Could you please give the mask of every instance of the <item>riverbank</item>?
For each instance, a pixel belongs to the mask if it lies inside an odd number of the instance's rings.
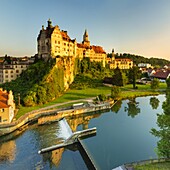
[[[64,95],[50,103],[44,105],[33,107],[22,107],[20,108],[18,114],[17,112],[16,118],[12,123],[8,124],[0,125],[0,136],[8,134],[22,127],[23,125],[39,120],[38,122],[41,124],[40,122],[48,122],[62,117],[57,115],[50,116],[61,110],[64,110],[66,107],[69,108],[75,103],[83,102],[84,104],[90,102],[91,102],[95,99],[97,95],[101,94],[105,94],[106,95],[110,94],[111,88],[112,87],[104,86],[102,87],[85,89],[81,90],[71,90],[67,91]],[[144,90],[140,89],[142,88],[136,89],[130,89],[132,88],[127,89],[124,87],[122,88],[122,92],[121,94],[117,100],[120,100],[130,98],[145,96],[154,95],[158,95],[163,92],[162,89],[155,91],[149,89],[148,91]],[[66,114],[62,115],[63,116],[73,115],[71,114],[75,111],[70,111]],[[80,111],[81,114],[87,112],[85,109],[84,111]],[[95,109],[91,109],[91,112],[96,110]],[[41,118],[39,117],[45,117],[43,118],[39,119]],[[96,109],[99,110],[101,109]]]
[[[170,166],[170,159],[162,158],[158,159],[153,159],[147,160],[136,162],[131,163],[123,165],[125,166],[127,170],[147,170],[145,169],[150,170],[168,170]]]
[[[72,89],[67,91],[65,94],[58,98],[53,101],[46,104],[37,106],[29,107],[25,107],[21,106],[16,116],[16,120],[17,119],[29,112],[36,110],[43,110],[51,108],[58,108],[70,106],[71,104],[79,102],[86,102],[90,100],[94,100],[96,97],[97,96],[101,94],[107,95],[107,96],[111,94],[111,86],[103,86],[101,87],[93,88],[89,88],[78,90]],[[120,100],[130,98],[145,96],[154,95],[158,95],[164,92],[166,88],[164,82],[164,86],[160,86],[163,87],[155,91],[148,88],[147,91],[145,85],[140,85],[138,89],[131,89],[133,88],[129,85],[122,87],[121,90],[122,91],[118,99],[116,100]]]
[[[113,106],[114,102],[115,101],[107,101],[109,102],[104,102],[96,104],[90,103],[90,102],[87,104],[83,104],[80,106],[73,107],[73,106],[65,108],[58,109],[54,109],[50,107],[46,108],[46,110],[44,109],[37,110],[30,112],[27,113],[23,116],[19,118],[19,119],[8,124],[4,124],[0,125],[0,136],[3,136],[11,133],[18,129],[19,129],[28,124],[35,122],[39,124],[40,125],[47,123],[48,123],[59,120],[64,117],[82,114],[92,112],[108,109],[109,109]]]

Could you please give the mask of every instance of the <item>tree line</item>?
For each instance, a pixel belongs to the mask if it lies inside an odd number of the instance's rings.
[[[166,65],[170,64],[170,61],[165,59],[159,58],[153,58],[155,57],[147,58],[142,56],[131,54],[125,53],[121,54],[120,52],[120,54],[116,53],[115,56],[115,58],[128,58],[132,60],[133,60],[134,64],[138,65],[140,63],[148,63],[152,65],[154,67],[162,67]],[[111,58],[112,54],[110,52],[107,56]]]

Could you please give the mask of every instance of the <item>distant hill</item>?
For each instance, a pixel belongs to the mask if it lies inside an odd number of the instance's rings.
[[[115,58],[127,58],[132,59],[135,64],[138,65],[140,63],[148,63],[152,65],[153,67],[157,67],[158,66],[162,67],[166,65],[170,64],[170,61],[164,59],[156,58],[151,57],[153,58],[147,58],[142,56],[131,54],[126,53],[120,54],[116,53],[118,54],[115,54]],[[109,52],[108,57],[111,57],[112,54],[110,53]]]

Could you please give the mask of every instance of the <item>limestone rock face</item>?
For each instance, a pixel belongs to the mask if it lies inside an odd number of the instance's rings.
[[[56,58],[56,66],[57,68],[61,68],[61,66],[64,70],[64,89],[66,90],[68,89],[70,84],[74,81],[74,73],[75,61],[75,57],[69,56],[68,58],[67,56],[65,57]]]

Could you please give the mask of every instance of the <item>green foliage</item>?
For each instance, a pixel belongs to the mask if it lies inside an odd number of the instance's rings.
[[[105,94],[99,94],[98,97],[100,101],[105,101],[107,98]]]
[[[102,66],[102,63],[98,62],[90,62],[90,58],[86,57],[81,60],[81,61],[77,59],[76,62],[75,66],[76,70],[75,73],[77,74],[75,78],[73,83],[71,84],[70,88],[73,89],[80,89],[93,88],[97,87],[102,86],[102,82],[104,77],[107,76],[111,75],[111,73],[109,69]]]
[[[166,80],[167,88],[170,89],[170,77]]]
[[[150,104],[152,107],[152,109],[157,109],[159,105],[159,101],[160,102],[158,98],[154,97],[151,97],[150,100]]]
[[[170,158],[170,92],[168,88],[166,95],[166,99],[163,103],[162,107],[164,111],[164,113],[162,114],[158,114],[157,121],[158,127],[159,125],[159,130],[157,130],[153,128],[151,129],[151,133],[160,139],[157,143],[158,152],[158,156],[168,158]]]
[[[117,86],[113,86],[111,90],[111,98],[116,99],[120,96],[121,92],[121,88]]]
[[[27,70],[23,71],[21,75],[16,80],[2,85],[3,88],[8,90],[10,89],[14,92],[14,96],[17,101],[17,97],[18,93],[20,93],[21,99],[21,103],[26,106],[33,106],[43,104],[48,102],[58,97],[63,93],[64,89],[64,71],[62,67],[58,68],[54,67],[55,63],[55,61],[54,60],[50,60],[47,62],[41,61],[43,60],[38,60],[35,64],[31,65]]]
[[[140,79],[141,73],[138,67],[134,66],[133,67],[129,69],[128,80],[129,78],[129,83],[132,83],[133,85],[133,89],[136,89],[136,81],[139,77]]]
[[[113,78],[113,85],[119,86],[123,86],[124,85],[123,82],[124,84],[123,80],[123,76],[121,71],[118,67],[114,70],[114,74],[112,78]]]
[[[138,107],[139,103],[137,102],[136,102],[135,98],[129,99],[129,102],[127,103],[128,105],[128,107],[125,107],[125,111],[127,111],[128,112],[128,116],[131,116],[133,118],[140,113],[140,108]]]
[[[153,66],[155,67],[157,66],[162,67],[166,65],[170,64],[170,61],[164,59],[156,58],[151,57],[153,58],[148,58],[141,56],[136,55],[132,54],[125,53],[121,54],[115,54],[115,58],[128,58],[132,60],[133,60],[134,64],[138,65],[140,63],[149,63]],[[108,54],[108,57],[111,57],[111,54]]]
[[[159,79],[154,78],[151,82],[151,89],[158,89],[159,87],[159,83],[160,85]]]

